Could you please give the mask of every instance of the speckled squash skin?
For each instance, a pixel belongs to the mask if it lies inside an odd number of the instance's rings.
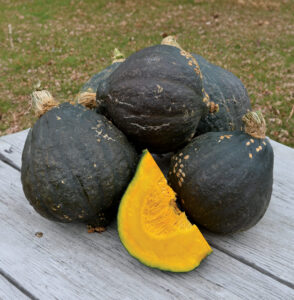
[[[196,54],[192,54],[194,58],[198,61],[203,77],[203,85],[206,92],[208,93],[210,100],[219,106],[219,110],[215,112],[204,115],[201,119],[197,128],[196,136],[211,131],[226,131],[241,130],[242,126],[242,116],[252,109],[246,89],[240,80],[232,73],[220,67],[210,63],[201,56]]]
[[[182,146],[192,139],[201,116],[207,112],[207,100],[203,92],[202,80],[199,75],[199,67],[194,63],[190,54],[183,50],[168,45],[157,45],[139,51],[132,55],[124,62],[109,76],[105,92],[97,91],[97,102],[102,112],[112,119],[117,126],[141,148],[146,148],[155,153],[163,153],[175,150]]]
[[[215,233],[226,234],[248,229],[257,223],[263,216],[270,202],[273,180],[273,150],[268,140],[255,138],[241,131],[233,132],[212,132],[204,134],[196,138],[172,158],[168,178],[171,186],[177,194],[186,213],[192,222],[199,224]]]
[[[124,135],[108,120],[103,116],[80,105],[74,106],[68,103],[64,103],[52,109],[43,115],[35,124],[28,134],[22,156],[21,178],[25,195],[36,211],[44,217],[54,221],[65,222],[86,222],[94,226],[106,226],[115,215],[119,201],[135,170],[137,159],[137,154]]]
[[[118,68],[118,66],[123,62],[115,62],[113,63],[100,72],[94,75],[84,84],[80,90],[80,93],[84,92],[88,92],[95,93],[97,92],[98,85],[102,91],[100,92],[103,92],[105,85],[104,83],[112,73],[112,72]]]

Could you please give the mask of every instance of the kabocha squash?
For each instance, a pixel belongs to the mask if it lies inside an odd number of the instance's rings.
[[[63,103],[59,105],[47,91],[33,92],[33,98],[36,104],[38,113],[40,117],[28,134],[22,156],[21,178],[25,195],[36,211],[44,217],[58,222],[86,222],[95,227],[105,227],[115,215],[120,198],[132,177],[137,163],[137,154],[124,135],[108,120],[103,116],[80,105],[72,105],[68,103]]]
[[[177,153],[172,159],[168,177],[170,184],[181,200],[181,204],[191,221],[203,226],[212,232],[226,234],[248,229],[257,223],[263,216],[270,202],[273,180],[273,151],[269,141],[265,137],[265,120],[259,112],[249,112],[243,118],[245,125],[245,132],[240,131],[226,132],[210,132],[197,137],[188,145]]]
[[[89,108],[93,108],[97,107],[96,96],[97,88],[99,87],[102,91],[101,90],[102,93],[105,88],[105,83],[107,79],[112,73],[125,59],[124,55],[116,48],[114,50],[112,64],[100,72],[92,76],[82,87],[78,95],[77,102]]]
[[[128,58],[108,77],[104,91],[98,88],[97,93],[97,101],[102,113],[111,118],[115,124],[133,141],[142,148],[147,148],[154,153],[161,153],[173,151],[191,140],[195,133],[199,120],[209,109],[209,99],[203,88],[200,70],[196,60],[187,52],[181,49],[167,45],[158,45],[138,51]]]
[[[246,89],[240,80],[235,75],[228,71],[205,60],[202,56],[191,53],[199,65],[203,79],[203,86],[210,99],[210,102],[216,106],[214,110],[207,114],[203,115],[198,125],[196,135],[202,134],[206,132],[215,131],[226,131],[241,130],[242,124],[242,116],[252,109]],[[172,35],[163,39],[162,44],[170,45],[181,49],[181,47]]]
[[[167,181],[149,152],[145,150],[138,165],[137,170],[133,179],[129,185],[120,203],[118,215],[118,233],[123,244],[130,254],[146,265],[152,267],[164,270],[176,272],[186,272],[191,270],[198,266],[203,259],[212,252],[212,250],[196,226],[191,224],[186,217],[185,213],[180,211],[176,204],[176,196],[172,189],[167,185]]]
[[[192,54],[198,62],[203,76],[203,83],[205,91],[208,93],[211,101],[218,105],[218,110],[208,114],[202,117],[197,128],[196,136],[211,131],[228,131],[241,130],[242,126],[242,116],[252,109],[246,89],[240,80],[232,73],[220,67],[210,63],[198,54]]]

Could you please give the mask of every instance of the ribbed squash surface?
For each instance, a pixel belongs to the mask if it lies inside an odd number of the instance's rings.
[[[170,271],[179,272],[184,272],[189,271],[197,267],[204,258],[212,252],[212,250],[197,227],[189,222],[184,212],[181,212],[176,205],[176,195],[173,190],[169,187],[165,178],[160,169],[149,152],[145,149],[139,164],[135,175],[123,197],[119,208],[118,219],[118,230],[122,242],[130,254],[148,266]]]

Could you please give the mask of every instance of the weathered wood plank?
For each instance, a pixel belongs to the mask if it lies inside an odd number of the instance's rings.
[[[294,220],[294,203],[293,199],[294,179],[294,150],[277,142],[271,141],[275,153],[274,182],[273,196],[268,211],[262,220],[253,228],[246,232],[227,236],[219,236],[208,233],[206,235],[210,243],[219,249],[257,269],[271,276],[276,277],[286,284],[293,286],[294,278],[294,269],[291,262],[294,256],[294,232],[293,228]],[[22,131],[22,132],[0,138],[0,152],[12,160],[19,168],[21,164],[20,158],[23,145],[28,131]]]
[[[13,134],[1,137],[0,140],[0,160],[4,160],[6,162],[10,164],[13,164],[16,168],[20,168],[21,166],[21,156],[26,137],[28,133],[29,129]]]
[[[284,299],[294,296],[294,290],[217,250],[203,262],[199,268],[189,273],[175,274],[152,269],[146,267],[130,256],[125,250],[119,240],[115,224],[102,234],[88,234],[84,225],[74,224],[59,224],[46,220],[36,214],[23,195],[19,177],[20,173],[6,164],[0,162],[0,228],[4,229],[0,231],[0,267],[7,272],[35,296],[40,298],[45,294],[47,298],[72,299],[80,298],[87,299],[179,299]],[[39,238],[35,236],[35,232],[43,232],[43,237]]]
[[[7,279],[0,275],[0,299],[3,300],[9,300],[14,299],[21,300],[30,299],[25,295],[18,289],[7,280]]]

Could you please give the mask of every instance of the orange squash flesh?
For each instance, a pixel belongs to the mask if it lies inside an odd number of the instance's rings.
[[[213,251],[206,241],[197,227],[189,222],[184,212],[181,212],[176,205],[176,195],[173,190],[169,187],[165,178],[160,169],[149,152],[145,150],[138,165],[136,173],[133,179],[129,185],[121,201],[118,214],[118,230],[121,241],[130,254],[139,260],[145,265],[163,270],[178,272],[186,272],[191,270],[198,266],[203,259]]]

